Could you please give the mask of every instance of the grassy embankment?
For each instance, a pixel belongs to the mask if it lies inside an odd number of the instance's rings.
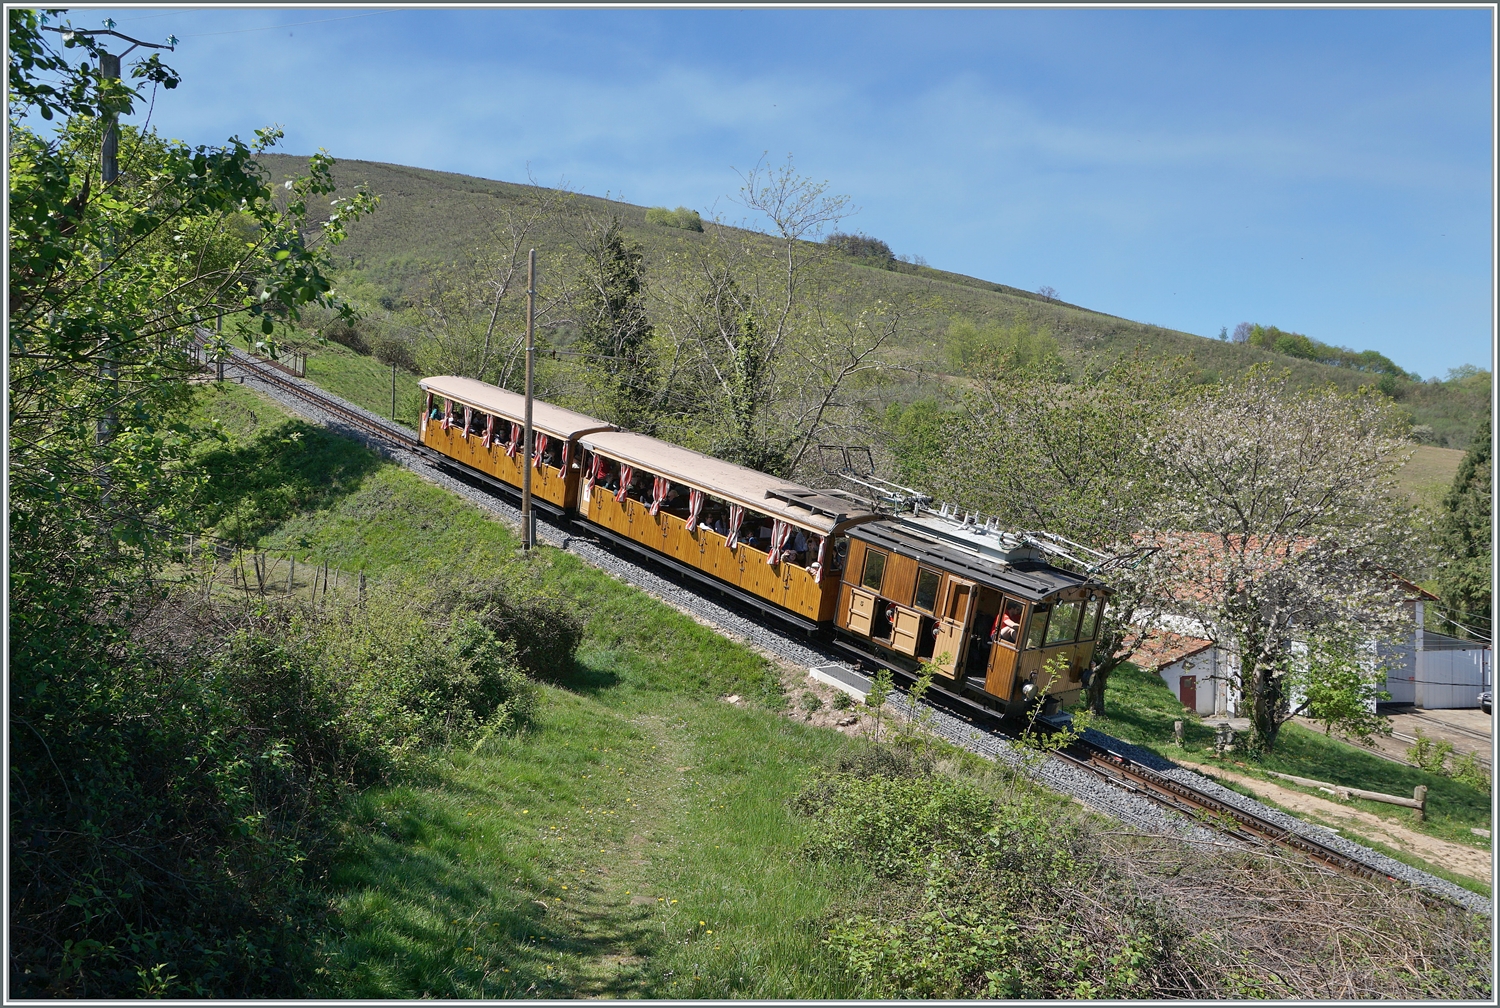
[[[795,860],[807,827],[786,805],[808,772],[856,743],[836,733],[802,726],[757,702],[731,706],[719,698],[733,692],[776,706],[780,695],[765,659],[564,553],[543,547],[534,562],[543,589],[572,600],[589,621],[576,666],[545,686],[541,714],[523,734],[434,761],[428,780],[364,794],[350,816],[342,855],[328,883],[343,931],[327,939],[330,994],[364,997],[575,995],[834,997],[854,993],[821,941],[821,916],[857,882],[844,868]],[[241,460],[257,463],[247,480],[243,527],[266,548],[293,549],[307,568],[322,561],[375,576],[481,569],[515,552],[512,533],[465,502],[324,432],[292,420],[251,392],[208,392],[208,412],[224,420]],[[274,516],[257,524],[253,511]]]
[[[392,369],[372,356],[361,354],[334,342],[313,348],[308,354],[306,378],[310,381],[382,417],[392,418]],[[418,420],[421,406],[418,376],[397,367],[395,371],[396,397],[395,421],[414,428]]]
[[[1383,759],[1361,748],[1292,723],[1283,728],[1273,751],[1257,761],[1238,758],[1220,762],[1213,756],[1213,729],[1185,710],[1161,678],[1128,665],[1111,675],[1105,706],[1106,716],[1095,723],[1099,730],[1150,749],[1181,763],[1223,764],[1240,773],[1261,777],[1282,787],[1328,799],[1327,794],[1263,773],[1273,771],[1389,794],[1409,796],[1416,784],[1428,785],[1427,821],[1418,821],[1414,809],[1357,799],[1345,803],[1410,829],[1484,850],[1490,849],[1490,841],[1472,833],[1471,827],[1491,828],[1491,799],[1488,793],[1451,778]],[[1407,863],[1489,896],[1490,886],[1353,834],[1343,822],[1338,823],[1342,834]],[[1179,749],[1173,742],[1173,721],[1184,720],[1184,745]]]

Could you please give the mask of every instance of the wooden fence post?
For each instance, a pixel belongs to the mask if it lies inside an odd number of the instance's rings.
[[[1427,785],[1416,785],[1413,792],[1413,797],[1419,804],[1417,808],[1417,817],[1419,821],[1426,821],[1425,808],[1428,789]]]
[[[1175,720],[1173,726],[1173,730],[1174,744],[1179,748],[1183,746],[1184,742],[1184,722],[1181,720]]]

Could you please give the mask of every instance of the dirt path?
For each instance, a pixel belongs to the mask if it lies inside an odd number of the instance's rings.
[[[1489,852],[1446,841],[1414,831],[1368,812],[1293,790],[1256,778],[1215,767],[1195,765],[1191,768],[1207,776],[1235,782],[1286,809],[1311,815],[1338,826],[1345,824],[1360,835],[1421,858],[1444,869],[1489,883],[1492,879],[1491,856]]]

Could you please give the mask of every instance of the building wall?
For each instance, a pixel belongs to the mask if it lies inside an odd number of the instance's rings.
[[[1382,655],[1393,663],[1387,674],[1385,688],[1392,703],[1409,704],[1428,709],[1479,708],[1478,694],[1492,684],[1491,651],[1487,648],[1429,632],[1423,635],[1421,650],[1409,645],[1381,649]]]
[[[1223,709],[1232,713],[1234,705],[1231,701],[1225,675],[1227,668],[1227,655],[1221,655],[1218,647],[1209,649],[1160,668],[1158,672],[1173,694],[1181,701],[1181,678],[1185,675],[1197,676],[1195,713],[1201,716],[1211,716]]]

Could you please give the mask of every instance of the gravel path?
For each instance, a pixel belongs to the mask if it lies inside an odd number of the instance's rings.
[[[1099,777],[1055,759],[1043,759],[1006,738],[934,707],[929,724],[936,733],[961,747],[1020,768],[1048,786],[1145,833],[1178,835],[1186,842],[1224,843],[1224,837],[1144,798],[1109,785]],[[601,541],[554,525],[538,512],[537,539],[574,553],[585,561],[769,655],[803,669],[849,663],[841,657],[764,626],[733,609],[674,582],[620,554]],[[1091,730],[1085,738],[1193,788],[1337,850],[1388,875],[1489,917],[1492,912],[1490,900],[1257,802],[1147,750]],[[245,370],[231,367],[230,374],[239,373],[246,385],[272,398],[290,411],[362,444],[519,528],[519,509],[500,497],[454,477],[412,452],[401,451]],[[341,399],[341,405],[416,439],[417,433]],[[904,696],[890,701],[900,717],[909,715]],[[289,379],[324,397],[332,394],[309,382]]]

